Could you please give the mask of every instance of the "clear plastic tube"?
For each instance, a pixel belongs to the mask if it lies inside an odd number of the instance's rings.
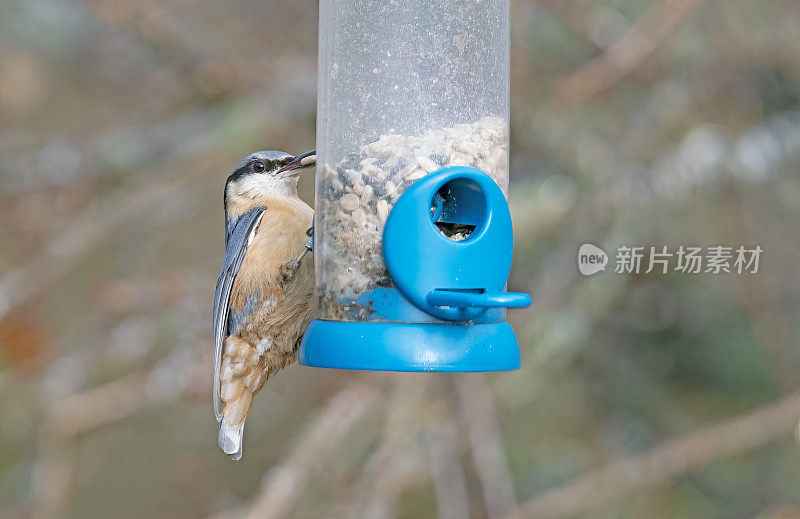
[[[508,182],[509,49],[508,0],[320,0],[320,12],[315,249],[318,319],[379,322],[384,318],[370,309],[369,298],[376,289],[393,287],[383,261],[381,241],[384,223],[395,201],[412,182],[443,167],[459,165],[475,167],[491,176],[506,193]]]

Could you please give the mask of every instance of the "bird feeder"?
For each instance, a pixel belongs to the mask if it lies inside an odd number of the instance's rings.
[[[512,256],[512,228],[508,204],[509,32],[509,0],[320,0],[316,202],[314,241],[317,315],[304,336],[299,363],[317,367],[404,371],[484,371],[516,369],[520,363],[518,343],[505,317],[506,308],[530,305],[530,296],[504,291]]]

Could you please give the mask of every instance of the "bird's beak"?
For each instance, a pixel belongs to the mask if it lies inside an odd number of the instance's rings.
[[[316,162],[316,150],[312,150],[296,156],[287,164],[278,170],[276,174],[284,173],[309,168],[314,166]],[[289,175],[295,175],[301,173],[298,171]]]

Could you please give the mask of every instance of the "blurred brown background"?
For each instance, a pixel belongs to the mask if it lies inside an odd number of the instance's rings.
[[[292,366],[266,386],[248,422],[245,459],[235,464],[218,450],[210,400],[211,300],[223,252],[222,189],[227,173],[242,156],[264,147],[298,153],[314,145],[317,4],[300,1],[4,0],[0,2],[0,518],[391,517],[800,518],[800,457],[794,431],[800,411],[800,311],[800,177],[800,4],[790,0],[534,0],[512,2],[512,108],[511,201],[517,235],[511,288],[535,293],[534,307],[509,313],[523,348],[523,368],[518,372],[481,375],[410,375],[339,372]],[[612,253],[618,245],[760,245],[764,250],[758,275],[621,275],[608,271],[586,279],[576,269],[577,248],[589,241]],[[307,201],[313,199],[311,178],[300,185]]]

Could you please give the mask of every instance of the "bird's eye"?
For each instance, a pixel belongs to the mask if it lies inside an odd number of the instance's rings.
[[[264,163],[260,161],[255,161],[252,166],[254,171],[260,173],[265,171],[266,167]]]

